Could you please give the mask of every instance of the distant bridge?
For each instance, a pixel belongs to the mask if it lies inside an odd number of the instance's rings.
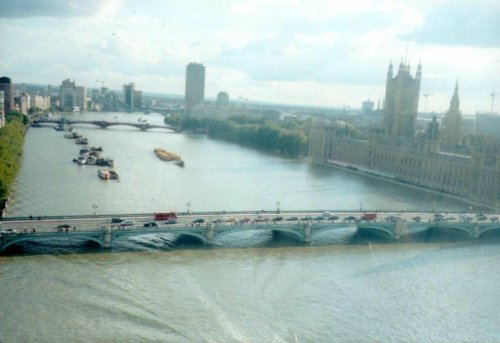
[[[32,122],[36,125],[45,124],[70,125],[79,124],[85,124],[94,125],[99,127],[105,129],[112,126],[129,126],[137,128],[143,131],[151,129],[166,129],[171,131],[176,132],[176,129],[168,125],[153,125],[143,122],[134,123],[128,122],[118,122],[99,120],[91,121],[93,120],[77,120],[61,118],[62,119],[37,119]]]
[[[18,220],[0,220],[1,233],[0,238],[0,252],[12,245],[28,241],[65,240],[69,239],[94,242],[103,248],[110,248],[118,241],[136,236],[167,233],[179,236],[191,236],[204,245],[213,245],[217,240],[226,235],[254,231],[262,231],[283,233],[306,245],[323,233],[343,229],[351,229],[357,232],[367,232],[391,241],[403,240],[416,234],[435,231],[443,231],[453,233],[469,239],[476,239],[489,232],[500,232],[500,224],[496,216],[491,216],[489,221],[476,221],[465,222],[460,220],[440,221],[431,221],[428,213],[420,214],[422,221],[406,221],[407,214],[398,213],[399,220],[387,222],[387,218],[394,218],[395,213],[385,213],[376,220],[367,221],[353,220],[346,217],[332,220],[326,219],[313,219],[310,212],[293,212],[298,219],[286,220],[294,217],[283,218],[280,214],[265,214],[231,213],[227,218],[221,218],[221,214],[188,214],[180,216],[176,224],[158,223],[158,227],[145,227],[143,224],[152,220],[153,215],[134,217],[137,221],[131,226],[123,226],[111,223],[111,217],[102,216],[98,217],[87,216],[78,218],[74,216],[70,219]],[[203,219],[204,223],[192,223],[197,219]],[[67,224],[68,228],[58,228],[62,223]],[[298,218],[305,215],[308,217]]]

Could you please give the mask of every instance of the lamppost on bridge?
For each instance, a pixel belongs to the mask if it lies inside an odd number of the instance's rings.
[[[99,207],[95,204],[92,205],[93,211],[93,215],[96,216],[96,209]]]
[[[280,213],[281,212],[280,208],[281,204],[280,201],[277,201],[276,203],[277,209],[277,213]]]
[[[186,203],[187,210],[187,214],[191,214],[190,210],[191,206],[191,203],[189,202]]]

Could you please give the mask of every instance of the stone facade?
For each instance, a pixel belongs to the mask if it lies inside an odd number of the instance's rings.
[[[401,64],[396,78],[392,78],[392,64],[388,72],[384,116],[384,127],[371,130],[366,140],[353,139],[346,128],[346,124],[342,122],[317,121],[312,125],[309,144],[309,156],[313,161],[340,166],[352,170],[431,190],[453,195],[479,205],[500,210],[500,141],[490,137],[483,137],[467,144],[462,144],[462,119],[459,109],[458,84],[442,126],[445,135],[440,134],[439,124],[434,116],[425,134],[419,135],[415,133],[415,120],[418,108],[418,98],[421,75],[421,68],[419,64],[415,78],[411,77],[408,66]]]
[[[388,70],[386,84],[386,91],[384,105],[384,125],[387,135],[391,137],[402,137],[411,138],[415,133],[415,127],[418,105],[421,77],[421,64],[418,65],[415,79],[411,75],[409,65],[400,64],[398,73],[393,79],[393,68],[391,63]]]
[[[442,121],[442,130],[441,128],[442,137],[442,141],[450,145],[456,145],[461,144],[463,135],[463,123],[462,116],[459,109],[458,82],[455,87],[455,90],[451,100],[449,109],[446,113]]]
[[[470,154],[449,153],[439,149],[439,141],[422,138],[410,141],[399,139],[388,139],[382,134],[378,132],[373,132],[367,140],[358,140],[343,136],[337,123],[316,122],[313,126],[310,138],[310,158],[314,161],[343,167],[360,172],[460,197],[474,203],[500,210],[500,143],[492,141],[473,148]]]

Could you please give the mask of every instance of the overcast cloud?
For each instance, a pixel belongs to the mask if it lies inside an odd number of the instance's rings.
[[[427,110],[443,111],[447,109],[456,79],[460,81],[461,104],[463,111],[470,113],[489,109],[491,92],[499,89],[500,61],[499,23],[500,11],[498,1],[485,0],[473,3],[466,1],[426,1],[364,0],[341,2],[324,0],[168,1],[118,1],[78,0],[14,1],[0,0],[0,74],[9,76],[16,82],[23,82],[59,84],[65,78],[74,78],[79,85],[96,88],[102,84],[119,90],[124,83],[134,82],[142,91],[183,94],[185,65],[193,61],[204,63],[207,68],[206,95],[213,98],[221,89],[229,92],[232,98],[242,97],[255,100],[311,105],[359,108],[362,100],[369,98],[375,100],[383,98],[387,66],[391,61],[397,65],[403,58],[415,69],[420,61],[423,67],[422,95],[428,93]]]

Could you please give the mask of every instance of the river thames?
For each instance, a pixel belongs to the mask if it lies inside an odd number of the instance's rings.
[[[391,243],[369,236],[360,236],[348,228],[320,235],[308,246],[264,232],[227,235],[212,248],[201,247],[195,242],[168,235],[151,235],[125,240],[107,253],[83,242],[63,242],[26,243],[0,259],[0,342],[392,342],[500,342],[500,307],[499,282],[500,238],[494,234],[479,240],[467,240],[450,235],[426,236],[409,242]],[[114,159],[120,182],[98,180],[95,166],[77,166],[71,159],[77,158],[79,147],[52,128],[32,128],[27,132],[22,164],[7,211],[7,216],[126,213],[165,211],[185,212],[189,202],[192,211],[275,211],[277,206],[285,210],[315,210],[382,209],[462,211],[469,205],[445,197],[349,173],[342,170],[310,164],[304,160],[292,160],[199,135],[168,133],[164,130],[141,131],[125,126],[102,129],[89,126],[76,126],[74,130],[88,137],[90,145],[103,147],[105,155]],[[101,119],[136,122],[141,117],[153,124],[162,124],[160,115],[100,114],[80,114],[81,119]],[[186,164],[184,168],[158,160],[153,151],[157,146],[181,155]]]

